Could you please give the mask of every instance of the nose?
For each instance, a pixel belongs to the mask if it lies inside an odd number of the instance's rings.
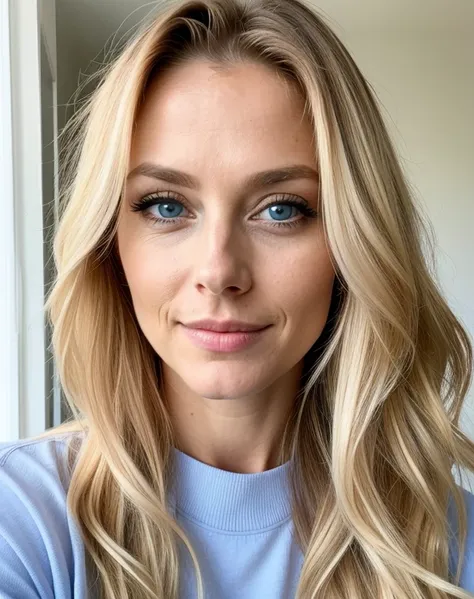
[[[248,240],[235,226],[223,224],[222,220],[212,225],[204,226],[198,236],[193,259],[194,267],[194,284],[200,293],[206,291],[213,295],[219,295],[227,291],[237,295],[247,292],[252,283],[252,275],[251,271],[252,253]]]

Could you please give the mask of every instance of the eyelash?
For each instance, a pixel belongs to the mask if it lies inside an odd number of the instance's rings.
[[[286,222],[275,222],[269,225],[278,228],[286,227],[288,228],[298,226],[308,219],[317,217],[318,213],[303,201],[299,200],[294,196],[283,194],[276,196],[281,200],[277,202],[273,202],[262,208],[262,211],[267,209],[276,205],[289,205],[297,207],[305,217],[296,221]],[[187,209],[186,205],[180,199],[179,195],[171,191],[154,193],[139,199],[132,204],[132,212],[141,212],[155,205],[166,203],[166,200],[171,200],[175,203],[180,204]],[[166,224],[174,224],[184,217],[177,217],[166,219],[154,216],[147,217],[154,222],[158,222]]]

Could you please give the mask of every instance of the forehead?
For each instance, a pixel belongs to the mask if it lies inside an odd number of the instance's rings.
[[[160,75],[154,79],[147,90],[137,118],[130,156],[129,173],[142,163],[152,163],[188,173],[198,180],[200,191],[230,193],[235,189],[243,193],[242,182],[254,173],[298,164],[317,169],[313,139],[314,131],[306,116],[303,120],[304,99],[294,87],[263,65],[248,64],[222,69],[214,69],[212,64],[196,61]],[[139,177],[133,185],[151,183],[151,179]]]
[[[216,70],[211,63],[201,61],[194,61],[157,76],[147,88],[144,99],[137,116],[134,143],[149,142],[152,134],[166,137],[170,135],[186,138],[199,137],[203,140],[229,137],[254,140],[265,135],[269,141],[300,135],[309,128],[309,122],[302,119],[304,100],[295,87],[263,65],[249,63]]]

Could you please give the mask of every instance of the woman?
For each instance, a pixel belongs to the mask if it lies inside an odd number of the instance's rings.
[[[59,275],[47,303],[54,330],[53,343],[61,381],[75,418],[37,438],[4,445],[1,452],[0,589],[1,597],[91,597],[147,599],[207,598],[392,599],[473,597],[474,496],[455,483],[452,467],[474,469],[474,444],[459,429],[459,416],[472,374],[472,348],[468,336],[437,287],[422,254],[424,225],[396,156],[372,92],[345,48],[320,16],[297,0],[198,0],[163,6],[102,73],[102,81],[71,123],[65,206],[53,246]]]

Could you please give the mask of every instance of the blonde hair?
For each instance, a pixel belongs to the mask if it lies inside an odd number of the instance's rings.
[[[178,542],[184,542],[194,562],[200,598],[205,597],[197,556],[183,530],[167,510],[166,499],[172,472],[173,429],[162,395],[160,360],[140,330],[116,251],[116,224],[128,166],[135,117],[151,78],[188,60],[202,58],[224,66],[247,61],[261,62],[300,90],[305,100],[305,111],[314,127],[315,155],[320,173],[321,217],[337,273],[328,321],[322,334],[305,358],[304,377],[281,444],[280,464],[292,458],[291,481],[295,539],[304,554],[297,599],[381,598],[386,599],[474,597],[458,587],[465,547],[467,521],[462,489],[455,483],[452,467],[474,469],[474,444],[459,428],[460,412],[470,384],[473,347],[464,328],[448,306],[423,255],[423,239],[434,263],[433,243],[404,176],[373,93],[346,49],[320,15],[299,0],[190,0],[165,5],[124,44],[117,56],[99,71],[100,83],[68,123],[61,219],[53,244],[57,277],[46,304],[53,329],[53,347],[62,386],[75,418],[47,432],[80,431],[82,436],[68,491],[68,506],[77,521],[104,599],[178,599]],[[448,498],[454,499],[459,520],[460,553],[455,578],[449,571]]]

